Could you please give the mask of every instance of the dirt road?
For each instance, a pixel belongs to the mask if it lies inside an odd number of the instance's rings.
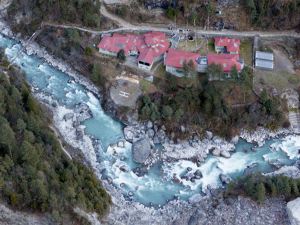
[[[64,28],[68,28],[77,29],[82,31],[100,35],[101,34],[111,33],[125,31],[159,31],[169,33],[175,32],[170,30],[166,27],[160,27],[156,25],[150,24],[146,24],[136,25],[129,22],[111,13],[106,9],[105,4],[102,3],[100,11],[103,16],[108,18],[112,20],[121,27],[120,28],[108,30],[97,30],[83,27],[72,24],[57,24],[49,22],[44,22],[41,26],[48,26]],[[198,35],[213,36],[219,36],[223,35],[228,36],[247,37],[251,37],[258,36],[266,38],[271,37],[276,38],[285,37],[289,37],[300,38],[300,33],[295,32],[294,30],[284,31],[272,31],[268,32],[260,31],[242,31],[222,30],[224,31],[209,30],[197,29],[197,28],[192,30]],[[185,27],[180,27],[183,29]]]

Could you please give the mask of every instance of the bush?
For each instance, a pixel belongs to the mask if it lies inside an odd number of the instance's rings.
[[[86,47],[85,50],[85,55],[88,56],[92,56],[93,54],[93,49],[90,47]]]

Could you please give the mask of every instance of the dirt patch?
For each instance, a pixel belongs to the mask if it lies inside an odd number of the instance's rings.
[[[142,93],[140,89],[140,87],[139,80],[138,80],[131,77],[120,76],[122,77],[117,77],[117,78],[113,84],[110,89],[110,95],[115,104],[119,105],[120,106],[124,106],[132,108],[135,108],[136,102],[139,97]]]
[[[280,93],[286,89],[291,88],[297,88],[300,84],[300,75],[298,74],[292,74],[287,72],[277,71],[273,71],[255,70],[254,83],[255,88],[258,92],[263,89],[272,90],[276,89],[276,93]]]
[[[274,57],[274,67],[275,71],[283,71],[293,74],[295,73],[293,64],[292,63],[288,58],[288,56],[284,54],[284,53],[279,50],[275,49],[273,49]]]
[[[241,58],[244,59],[245,64],[248,66],[252,66],[253,58],[253,53],[252,49],[253,47],[252,43],[252,39],[244,39],[246,40],[241,40],[240,51]]]

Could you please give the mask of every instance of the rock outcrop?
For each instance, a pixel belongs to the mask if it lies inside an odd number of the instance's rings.
[[[132,148],[132,153],[134,161],[138,163],[145,163],[146,161],[149,157],[151,153],[151,144],[149,139],[148,138],[144,138],[142,139],[137,141],[133,143]]]
[[[291,225],[300,225],[300,197],[296,199],[287,203],[287,211],[288,215]]]
[[[44,215],[37,215],[29,213],[12,210],[6,206],[1,204],[0,207],[0,224],[3,225],[49,225],[53,224],[53,220],[52,222],[51,219]]]

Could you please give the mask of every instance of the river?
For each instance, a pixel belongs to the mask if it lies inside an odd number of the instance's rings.
[[[300,136],[294,134],[268,140],[260,147],[240,139],[235,146],[235,151],[229,159],[225,158],[210,156],[200,165],[187,160],[180,160],[168,163],[164,162],[155,163],[144,176],[139,177],[131,170],[141,166],[133,162],[131,155],[131,144],[126,142],[124,148],[113,145],[123,138],[123,125],[106,114],[101,107],[99,99],[85,86],[78,82],[71,76],[50,65],[44,60],[34,55],[28,55],[23,51],[14,61],[25,73],[26,79],[31,86],[34,94],[44,103],[50,105],[54,103],[57,104],[55,113],[57,118],[62,118],[66,113],[74,112],[77,105],[83,103],[88,106],[93,116],[81,122],[86,140],[92,139],[97,141],[97,147],[89,145],[77,145],[92,164],[97,174],[102,174],[102,179],[107,179],[124,194],[126,199],[148,205],[162,206],[172,199],[181,199],[186,200],[195,194],[205,190],[207,186],[216,187],[222,185],[219,178],[220,174],[225,174],[234,179],[242,175],[247,167],[255,165],[253,171],[270,172],[276,169],[268,162],[274,162],[284,165],[291,165],[299,158]],[[12,60],[21,48],[21,43],[0,34],[0,47],[4,49],[8,59]],[[175,173],[182,176],[193,173],[198,170],[202,172],[203,178],[195,180],[182,180],[181,184],[174,182],[171,177]],[[68,132],[64,131],[69,124],[62,120],[55,124],[60,132],[67,136]],[[71,145],[76,145],[77,141],[71,136],[65,139]],[[73,129],[69,127],[71,133]],[[190,171],[187,171],[188,166]]]

